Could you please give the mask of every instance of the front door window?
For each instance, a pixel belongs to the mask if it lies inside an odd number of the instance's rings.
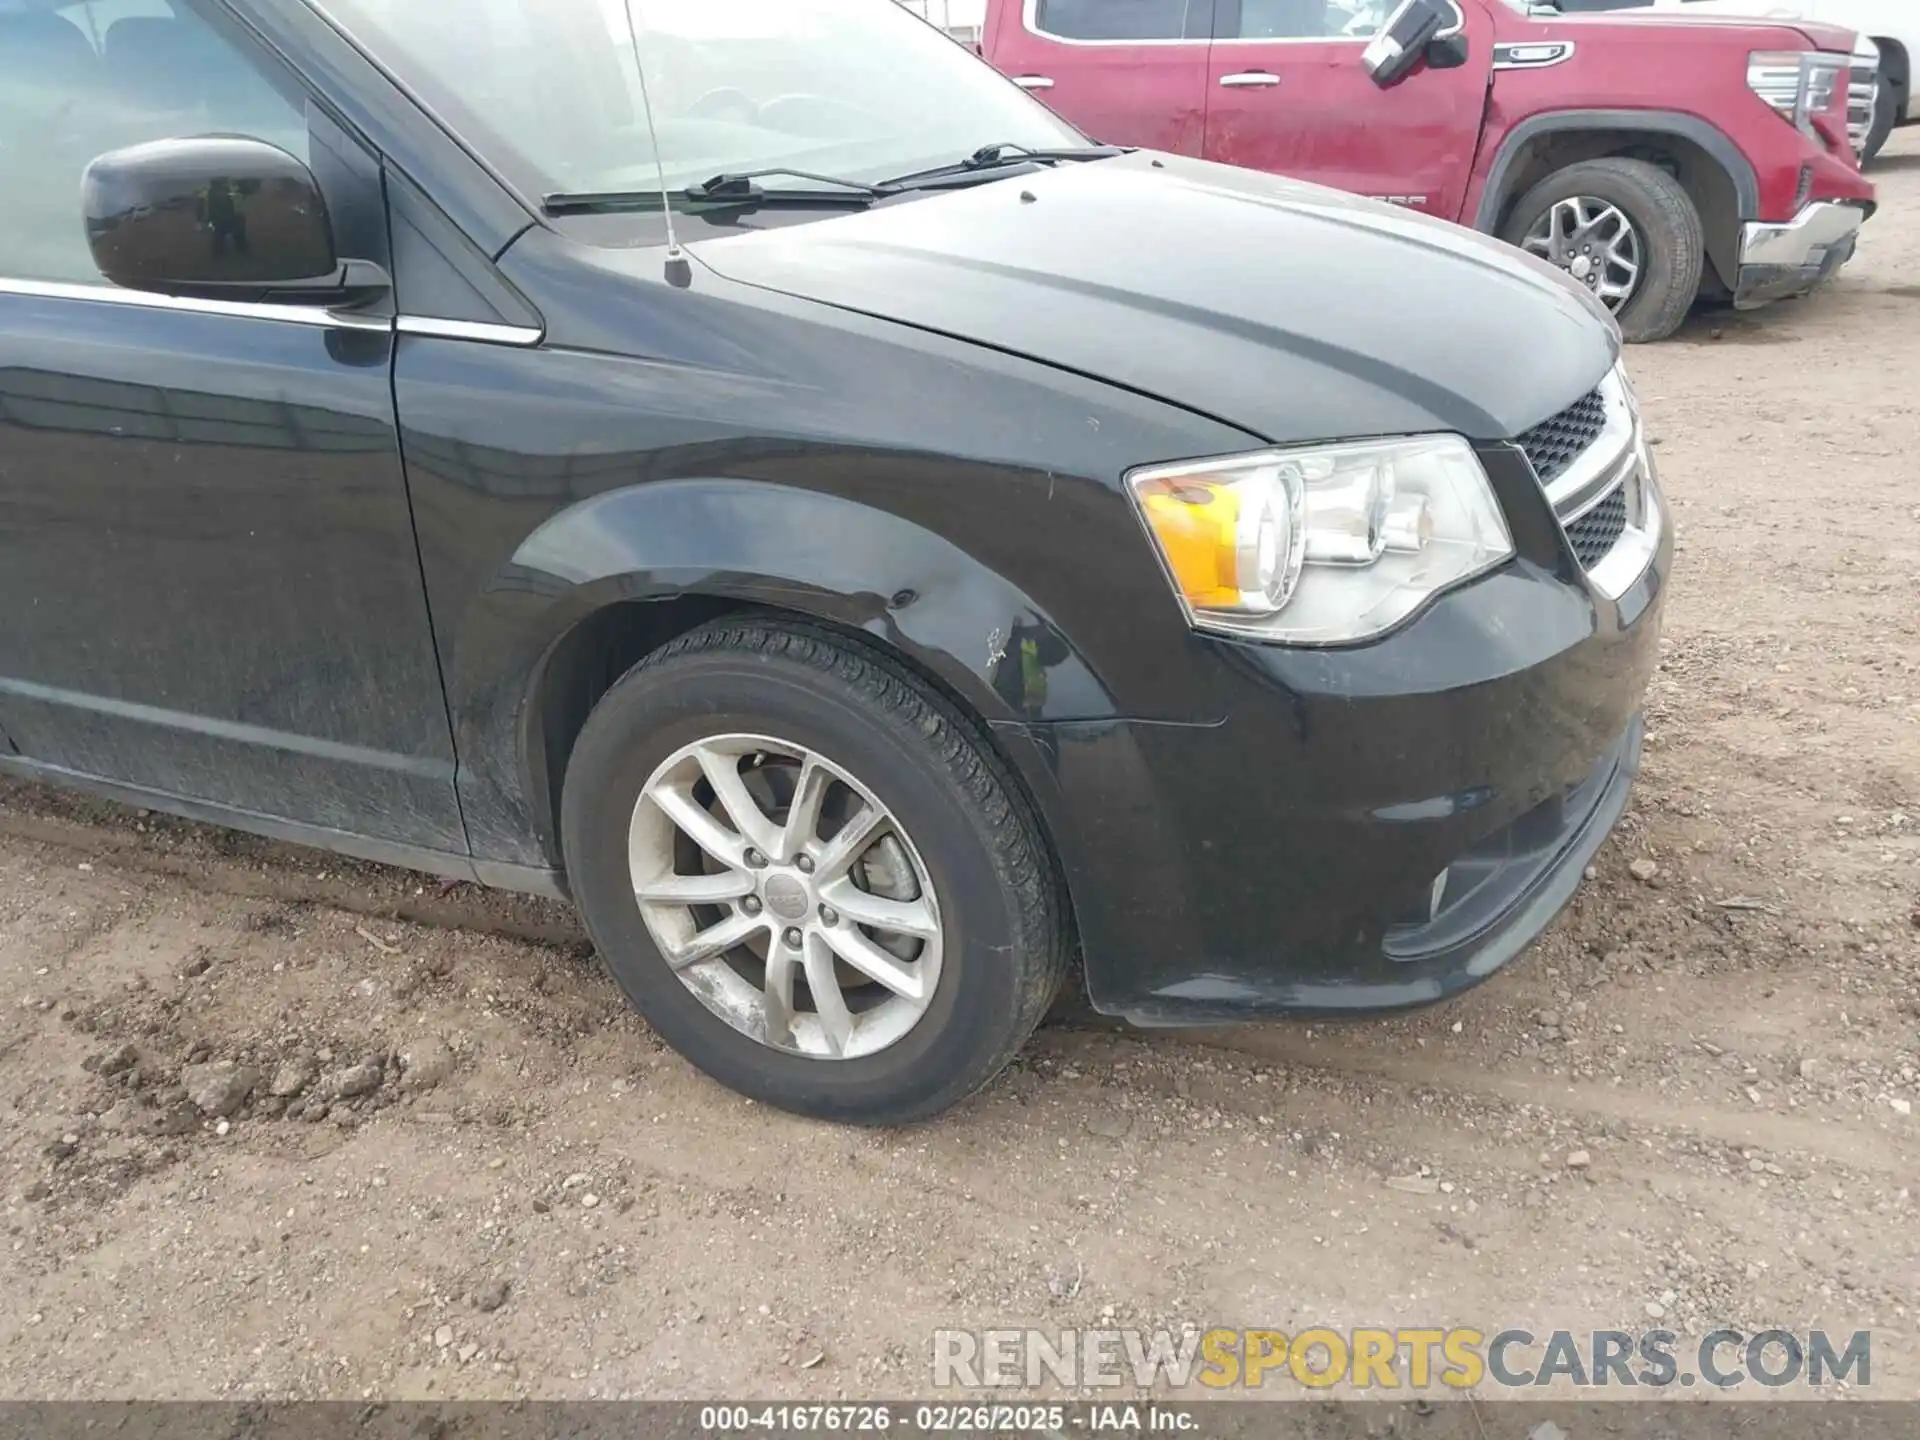
[[[181,0],[87,0],[61,8],[0,12],[0,179],[9,198],[6,223],[0,225],[0,278],[105,285],[90,255],[81,215],[81,179],[88,162],[104,152],[154,140],[219,132],[251,135],[306,159],[307,127],[303,108],[277,90],[233,43]]]

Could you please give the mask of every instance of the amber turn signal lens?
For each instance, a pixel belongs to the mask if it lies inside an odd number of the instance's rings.
[[[1144,517],[1189,608],[1195,612],[1271,615],[1283,608],[1294,590],[1305,553],[1301,495],[1295,471],[1279,466],[1153,471],[1133,477],[1132,483]]]
[[[1230,486],[1211,486],[1165,478],[1144,486],[1140,501],[1148,522],[1158,539],[1177,585],[1188,603],[1198,609],[1237,608],[1241,597],[1238,575],[1237,543],[1242,497]]]

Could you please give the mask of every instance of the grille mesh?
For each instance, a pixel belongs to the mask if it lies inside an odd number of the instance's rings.
[[[1542,486],[1551,483],[1599,436],[1606,424],[1606,404],[1597,388],[1571,406],[1521,435],[1518,442],[1530,461]]]
[[[1609,554],[1627,528],[1627,510],[1624,487],[1619,487],[1579,518],[1566,526],[1566,532],[1573,549],[1583,568],[1591,569]]]

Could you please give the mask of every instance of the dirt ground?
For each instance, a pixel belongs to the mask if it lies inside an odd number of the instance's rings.
[[[0,1397],[925,1396],[935,1326],[1400,1326],[1766,1328],[1873,1329],[1875,1395],[1920,1397],[1920,1216],[1911,1189],[1920,1173],[1920,563],[1920,132],[1906,131],[1877,171],[1883,202],[1856,263],[1824,294],[1754,315],[1698,316],[1677,341],[1631,354],[1681,539],[1644,775],[1629,815],[1571,910],[1528,956],[1459,1002],[1394,1020],[1178,1035],[1122,1033],[1067,1012],[982,1097],[935,1123],[906,1132],[846,1132],[757,1108],[706,1082],[631,1018],[564,910],[18,786],[0,790]],[[223,1061],[258,1071],[254,1100],[218,1125],[181,1098],[182,1067]],[[316,1071],[362,1097],[308,1102]],[[231,1075],[186,1071],[198,1095]]]

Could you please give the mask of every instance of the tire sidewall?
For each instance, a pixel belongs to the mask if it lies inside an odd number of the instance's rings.
[[[1863,166],[1876,159],[1899,122],[1905,96],[1883,68],[1876,77],[1875,117],[1862,150],[1860,162]]]
[[[708,651],[642,667],[615,686],[592,715],[569,764],[563,803],[563,844],[574,896],[607,967],[635,1006],[673,1047],[721,1082],[756,1099],[817,1115],[865,1121],[879,1110],[903,1119],[929,1113],[976,1089],[1004,1060],[1007,1032],[1018,1025],[1015,912],[996,866],[983,818],[946,766],[930,754],[926,738],[856,700],[813,668],[764,656]],[[728,733],[764,734],[812,749],[858,779],[906,829],[932,881],[943,927],[942,968],[933,999],[911,1031],[883,1051],[848,1061],[800,1057],[760,1044],[713,1014],[672,972],[651,938],[633,895],[627,856],[628,828],[643,786],[666,757],[695,740]]]

